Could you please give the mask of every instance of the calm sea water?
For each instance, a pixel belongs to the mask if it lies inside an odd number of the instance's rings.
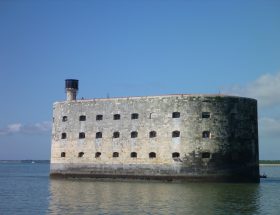
[[[19,214],[131,214],[223,214],[280,214],[280,167],[261,167],[261,173],[265,173],[270,177],[266,179],[262,179],[260,184],[239,184],[217,183],[174,183],[152,182],[106,182],[87,180],[61,180],[49,178],[49,164],[36,164],[6,163],[0,165],[0,215]]]

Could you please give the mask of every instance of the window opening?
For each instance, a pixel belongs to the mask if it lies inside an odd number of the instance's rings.
[[[97,132],[96,135],[96,139],[102,138],[102,132]]]
[[[202,112],[202,118],[210,118],[210,112]]]
[[[139,116],[138,113],[135,113],[131,114],[131,119],[138,119]]]
[[[68,120],[67,116],[63,116],[62,119],[63,122],[66,122]]]
[[[85,137],[85,133],[84,132],[80,132],[79,135],[79,139],[84,139]]]
[[[131,156],[130,154],[131,158],[137,158],[137,153],[135,152],[131,152]]]
[[[113,138],[119,138],[120,137],[120,133],[118,132],[114,132],[113,134]]]
[[[86,116],[85,115],[81,115],[79,118],[80,121],[86,121]]]
[[[176,152],[173,152],[172,154],[172,158],[179,158],[180,157],[180,153]]]
[[[210,131],[203,131],[202,133],[202,137],[205,138],[210,138]]]
[[[152,138],[156,137],[156,131],[152,131],[149,133],[149,137]]]
[[[78,157],[83,157],[84,156],[84,152],[79,152]]]
[[[114,152],[113,155],[114,158],[119,157],[119,153],[118,152]]]
[[[120,114],[115,114],[113,118],[115,119],[113,120],[120,120]]]
[[[61,157],[66,157],[66,153],[65,152],[61,152]]]
[[[173,112],[172,114],[172,118],[180,118],[180,112]]]
[[[61,135],[61,139],[66,139],[67,138],[67,134],[66,133],[62,133]]]
[[[101,156],[101,152],[96,152],[95,154],[95,158],[100,158]]]
[[[149,154],[149,158],[156,158],[156,153],[154,152],[150,152]]]
[[[172,137],[180,137],[180,131],[173,131],[172,133]]]
[[[96,120],[98,121],[103,120],[103,115],[96,115]]]
[[[138,135],[139,134],[135,131],[134,131],[132,132],[131,133],[131,138],[136,138]]]
[[[210,158],[210,153],[208,152],[203,152],[202,154],[202,158]]]

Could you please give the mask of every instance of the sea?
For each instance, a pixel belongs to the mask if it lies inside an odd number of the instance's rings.
[[[261,174],[266,174],[267,178],[261,179],[260,184],[234,183],[187,183],[141,181],[100,181],[85,179],[80,180],[76,179],[50,179],[49,174],[50,164],[47,162],[22,162],[0,162],[0,215],[14,215],[18,214],[29,215],[51,214],[60,215],[64,214],[68,215],[89,214],[113,214],[117,215],[128,214],[188,214],[201,215],[205,214],[209,215],[254,214],[280,214],[280,166],[261,166],[260,170]]]

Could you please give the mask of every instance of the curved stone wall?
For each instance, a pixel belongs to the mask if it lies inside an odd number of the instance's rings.
[[[63,176],[125,178],[131,178],[200,180],[243,181],[259,181],[258,148],[257,101],[253,99],[220,95],[169,95],[161,96],[117,98],[68,101],[54,103],[53,122],[51,168],[51,176]]]

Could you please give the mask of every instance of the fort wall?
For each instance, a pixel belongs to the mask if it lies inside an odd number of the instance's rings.
[[[51,165],[51,176],[89,177],[100,178],[127,178],[201,180],[242,181],[259,182],[258,148],[257,101],[253,99],[221,95],[168,95],[164,96],[135,97],[82,100],[71,100],[53,103],[53,119]]]

